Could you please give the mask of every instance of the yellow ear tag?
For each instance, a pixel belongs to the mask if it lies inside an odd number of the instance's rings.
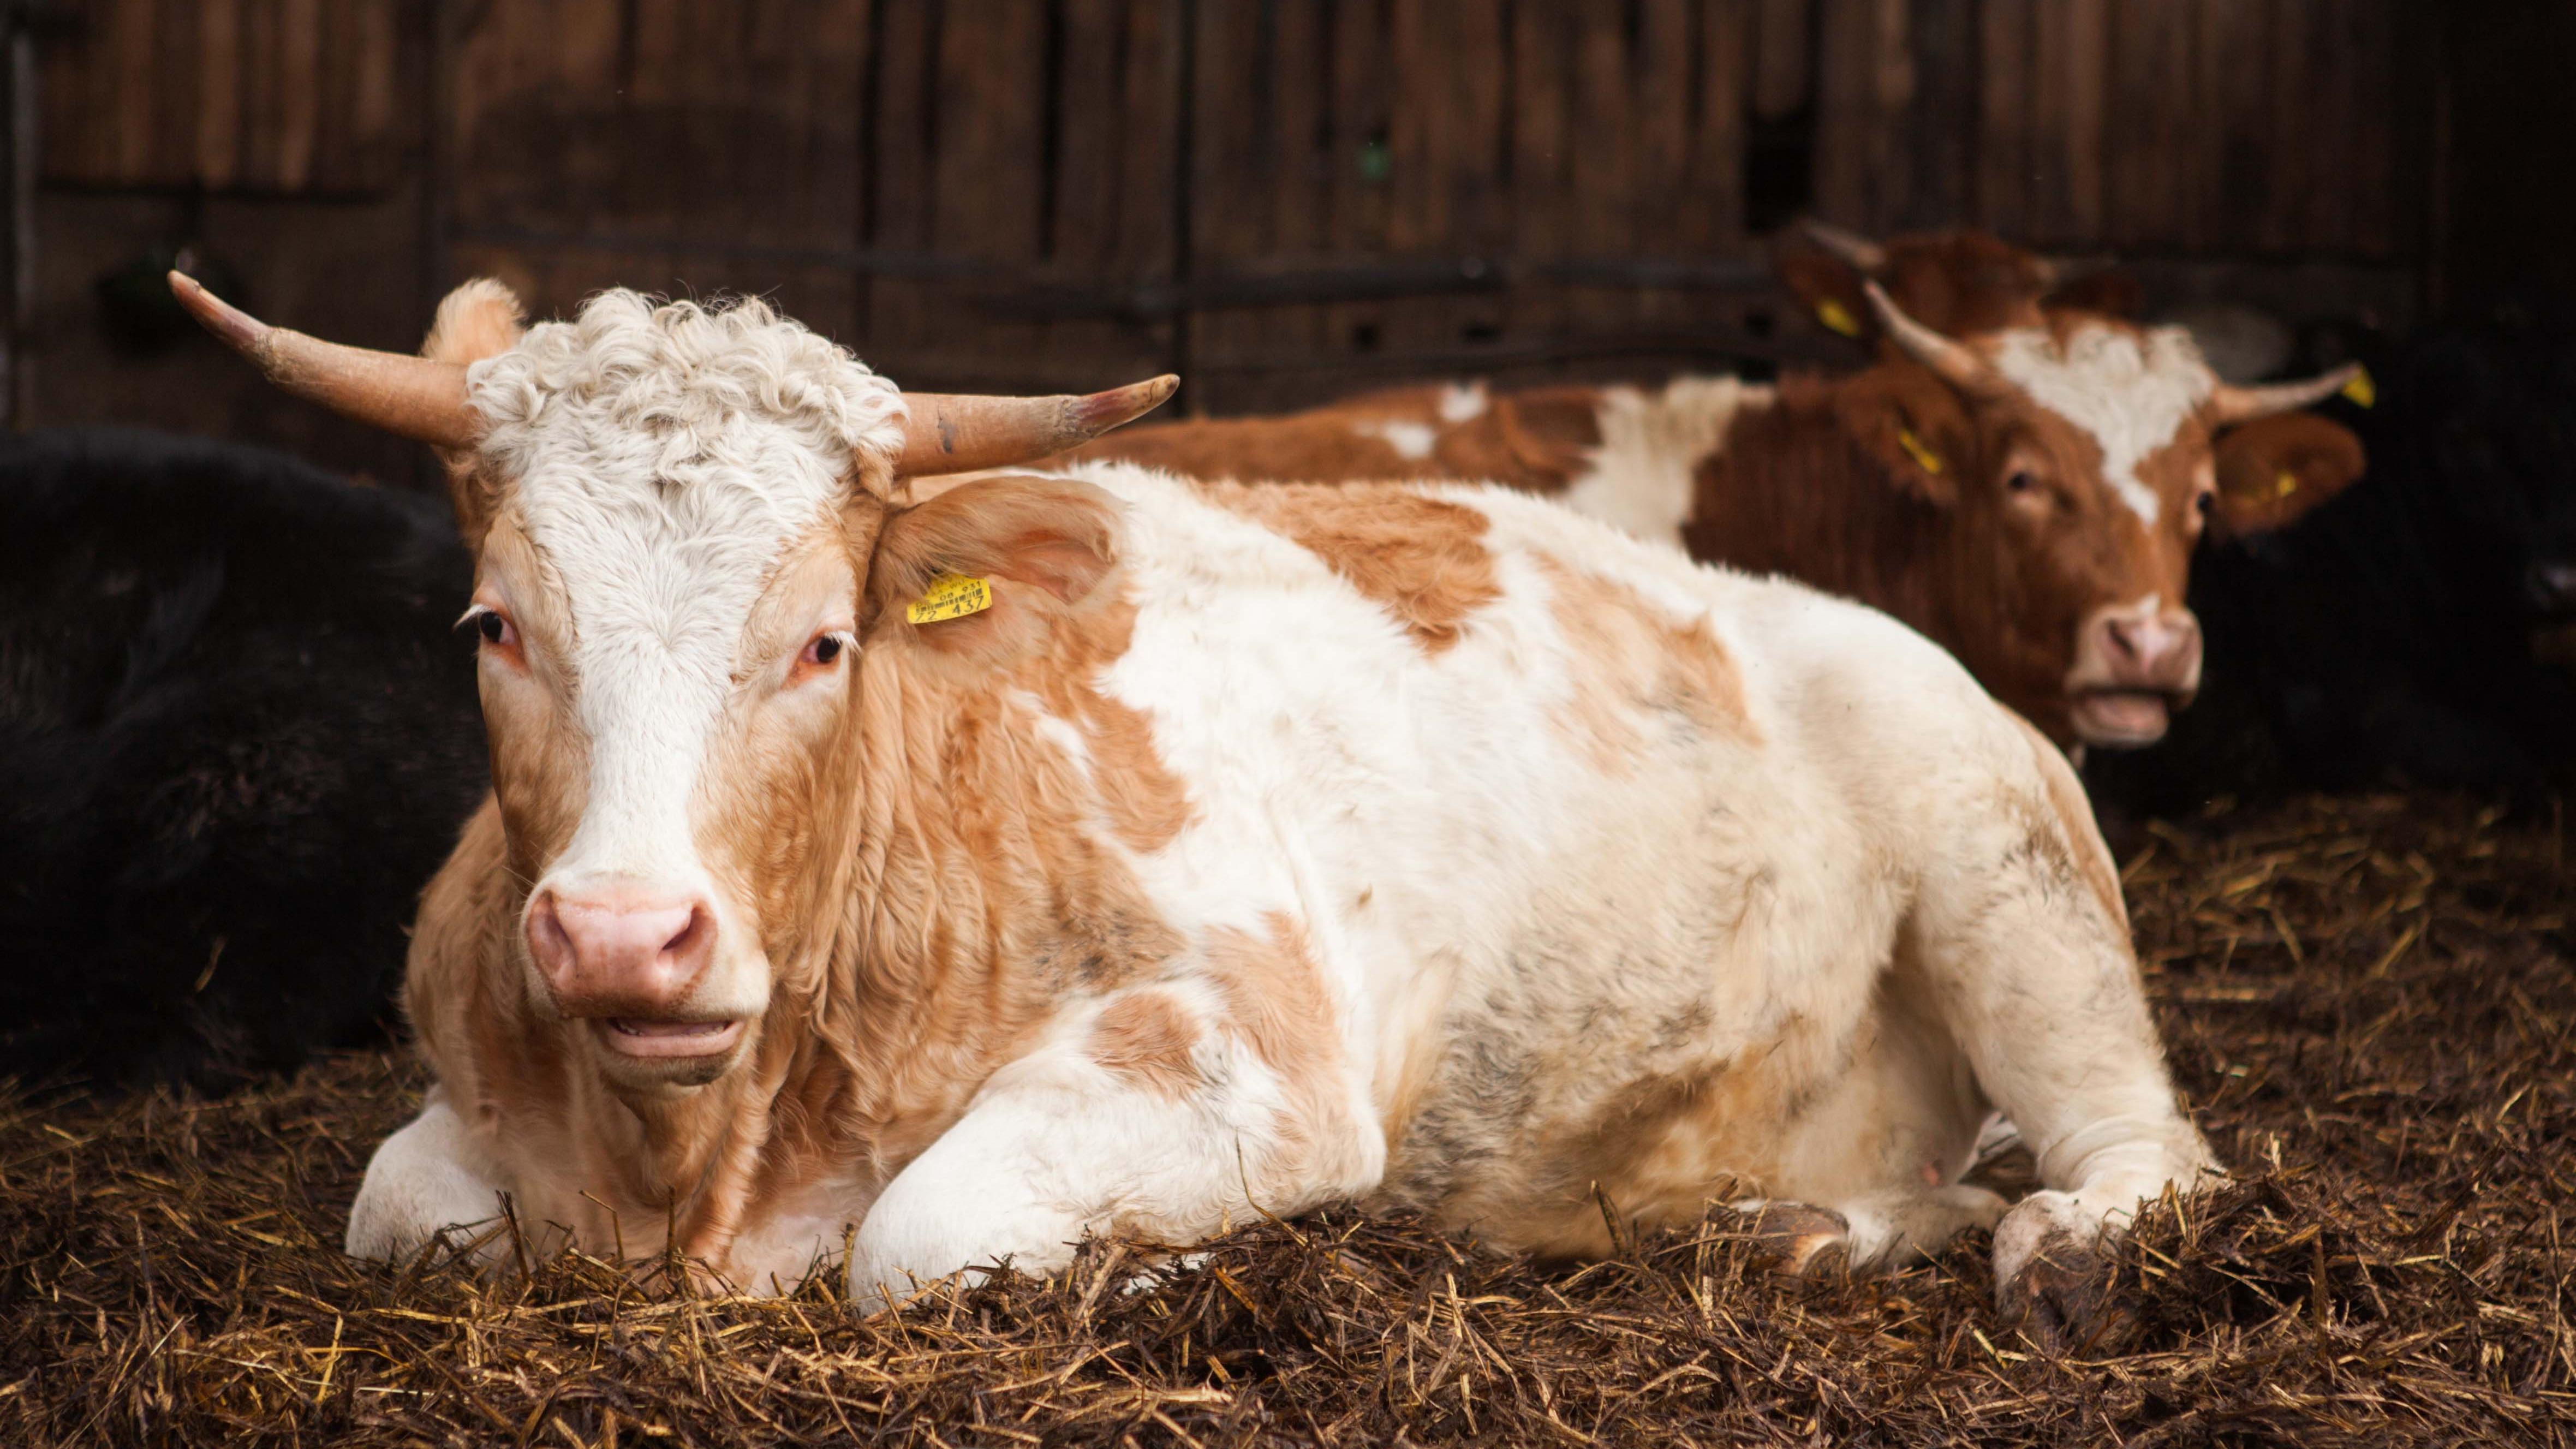
[[[922,596],[906,608],[909,623],[917,625],[960,618],[986,610],[991,606],[993,598],[989,583],[985,578],[964,576],[951,573],[934,580]]]
[[[1900,428],[1898,438],[1900,445],[1919,467],[1928,473],[1937,476],[1944,472],[1944,465],[1940,457],[1935,453],[1910,429]]]
[[[2274,484],[2274,495],[2276,499],[2287,497],[2298,489],[2298,479],[2293,471],[2285,468],[2278,472]]]
[[[1846,336],[1857,337],[1861,330],[1860,325],[1847,308],[1836,299],[1826,298],[1817,304],[1816,313],[1818,320],[1829,329]]]
[[[2366,409],[2375,405],[2375,384],[2366,369],[2357,369],[2355,374],[2340,390],[2340,394],[2358,406]]]

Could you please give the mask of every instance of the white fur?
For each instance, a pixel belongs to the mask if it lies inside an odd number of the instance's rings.
[[[1479,381],[1449,385],[1444,389],[1438,402],[1438,412],[1442,422],[1454,425],[1470,421],[1482,415],[1490,404],[1486,385]]]
[[[2104,475],[2118,497],[2151,527],[2161,512],[2158,497],[2137,477],[2137,465],[2173,440],[2184,421],[2209,398],[2217,382],[2187,330],[2163,326],[2141,332],[2087,323],[2069,332],[2062,345],[2044,328],[2013,329],[1997,336],[1991,358],[1999,370],[2040,404],[2092,435],[2102,451]]]
[[[697,858],[689,815],[708,741],[729,698],[745,625],[783,548],[834,512],[864,454],[890,459],[901,446],[899,394],[832,344],[746,300],[718,313],[682,301],[659,306],[622,289],[596,295],[573,321],[537,325],[516,348],[472,367],[472,401],[491,425],[482,452],[499,474],[516,480],[511,496],[528,536],[571,607],[571,658],[553,661],[570,679],[589,753],[589,794],[579,830],[548,876],[569,886],[613,877],[644,881],[715,902],[722,940],[747,934]]]
[[[1358,435],[1383,439],[1401,458],[1416,461],[1430,458],[1436,444],[1439,430],[1430,423],[1399,419],[1373,419],[1354,423],[1351,430]]]
[[[1695,500],[1695,475],[1700,464],[1718,450],[1740,407],[1769,405],[1773,389],[1727,377],[1683,377],[1654,393],[1628,387],[1604,388],[1597,415],[1602,440],[1586,472],[1573,483],[1561,501],[1569,508],[1650,541],[1684,547],[1680,530],[1691,518]]]
[[[1000,1258],[1052,1269],[1081,1234],[1109,1227],[1180,1245],[1252,1216],[1340,1198],[1422,1206],[1465,1226],[1596,1212],[1566,1157],[1621,1120],[1633,1089],[1710,1074],[1801,1110],[1692,1122],[1620,1169],[1651,1205],[1678,1212],[1752,1173],[1769,1195],[1843,1210],[1861,1257],[1928,1248],[1997,1205],[1952,1189],[1991,1107],[2020,1124],[2065,1212],[2098,1224],[2209,1161],[2175,1104],[2120,923],[2065,864],[2104,856],[2098,833],[2058,824],[2048,800],[2077,787],[1946,654],[1879,614],[1788,584],[1715,570],[1529,497],[1467,486],[1423,490],[1480,514],[1498,595],[1436,650],[1320,558],[1165,474],[1103,464],[1078,474],[1123,502],[1120,586],[1137,609],[1130,646],[1097,683],[1150,722],[1155,752],[1188,789],[1190,820],[1166,846],[1141,854],[1097,831],[1186,949],[1143,983],[1198,1027],[1189,1091],[1155,1092],[1092,1059],[1091,1027],[1115,1001],[1068,986],[1049,1025],[920,1156],[885,1178],[864,1162],[768,1216],[735,1255],[737,1279],[781,1278],[857,1222],[853,1287],[869,1295]],[[823,523],[855,463],[890,450],[896,398],[855,363],[790,325],[608,298],[475,373],[529,533],[570,599],[593,794],[571,854],[585,870],[686,870],[686,810],[750,610],[789,538]],[[1228,1014],[1213,960],[1227,939],[1277,937],[1298,936],[1325,998],[1319,1095],[1304,1096]],[[497,1184],[440,1102],[380,1152],[352,1225],[352,1248],[383,1250]],[[1711,445],[1745,391],[1720,379],[1614,407],[1603,452],[1672,470]],[[1740,717],[1602,686],[1571,607],[1611,614],[1656,658],[1712,665],[1740,697]],[[1000,721],[1093,770],[1080,727],[1012,690]],[[1585,731],[1606,717],[1626,744]]]

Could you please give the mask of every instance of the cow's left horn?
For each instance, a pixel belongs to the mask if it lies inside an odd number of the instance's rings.
[[[1862,235],[1810,217],[1800,222],[1800,229],[1816,244],[1865,275],[1874,275],[1885,267],[1888,259],[1885,247]]]
[[[480,436],[481,423],[468,405],[463,365],[325,342],[293,330],[270,326],[232,307],[186,275],[173,270],[168,277],[174,295],[210,332],[254,364],[272,383],[287,392],[379,429],[445,448],[470,448]]]
[[[1916,321],[1901,311],[1875,281],[1865,283],[1865,293],[1884,332],[1906,355],[1961,391],[1976,395],[1989,395],[2009,387],[1999,373],[1969,347]]]
[[[909,411],[904,450],[895,467],[898,475],[917,476],[1012,466],[1068,450],[1144,414],[1168,399],[1179,386],[1178,376],[1168,375],[1090,395],[1015,397],[907,392],[904,396]]]
[[[2315,378],[2303,381],[2243,386],[2220,384],[2211,395],[2210,406],[2213,425],[2224,427],[2303,408],[2330,396],[2348,385],[2361,371],[2359,364],[2346,364]]]

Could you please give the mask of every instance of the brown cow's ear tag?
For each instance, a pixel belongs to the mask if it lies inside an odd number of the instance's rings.
[[[1860,325],[1849,309],[1836,299],[1828,297],[1817,303],[1815,310],[1818,320],[1829,329],[1847,337],[1858,337],[1861,331]]]
[[[988,579],[947,573],[934,580],[921,597],[908,606],[906,616],[910,623],[917,625],[956,619],[987,610],[994,600]]]
[[[1900,428],[1897,435],[1899,444],[1913,461],[1928,474],[1939,476],[1945,471],[1943,461],[1924,441],[1909,428]]]
[[[2366,409],[2375,406],[2375,383],[2365,368],[2356,368],[2355,374],[2340,390],[2340,394],[2358,406]]]
[[[2299,483],[2297,475],[2289,468],[2279,470],[2274,481],[2274,498],[2285,498],[2297,490]]]

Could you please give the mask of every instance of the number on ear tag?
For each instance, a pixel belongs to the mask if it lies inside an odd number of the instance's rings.
[[[906,617],[910,623],[918,625],[955,619],[983,611],[991,606],[993,598],[989,582],[983,578],[950,573],[935,579],[922,596],[907,608]]]

